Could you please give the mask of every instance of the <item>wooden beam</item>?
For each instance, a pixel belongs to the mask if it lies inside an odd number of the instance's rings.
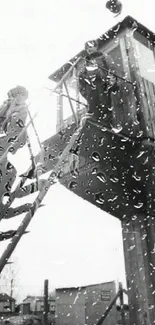
[[[43,325],[48,325],[48,314],[49,310],[48,305],[48,282],[47,278],[44,282],[44,308],[43,321]]]
[[[63,129],[63,98],[62,94],[63,90],[63,84],[61,84],[57,89],[57,114],[56,119],[57,117],[56,124],[56,132],[62,131]]]
[[[73,101],[79,104],[80,105],[85,106],[83,107],[88,107],[88,105],[82,102],[81,101],[74,98],[70,96],[71,101]],[[68,98],[68,96],[66,94],[62,93],[61,95],[66,98]],[[44,88],[47,89],[53,92],[53,91],[53,90],[47,87]],[[56,89],[56,91],[54,91],[56,94],[60,94],[59,93]]]
[[[149,218],[139,215],[139,216],[127,221],[124,219],[122,222],[122,226],[123,240],[125,261],[127,284],[128,289],[129,305],[130,320],[131,324],[141,325],[142,324],[153,324],[155,319],[155,275],[154,271],[155,265],[155,251],[153,251],[154,244],[155,240],[155,220],[149,227]],[[150,224],[152,221],[150,219]]]
[[[109,305],[106,309],[103,315],[99,320],[96,325],[102,325],[104,321],[115,304],[120,295],[120,289]]]
[[[119,287],[120,295],[119,297],[120,301],[121,312],[120,310],[121,313],[122,325],[126,325],[125,318],[124,304],[124,300],[123,291],[122,283],[119,283]]]
[[[72,113],[73,114],[76,125],[78,125],[78,120],[75,112],[74,109],[72,102],[70,98],[69,93],[66,82],[64,80],[64,84],[68,99],[71,109]]]

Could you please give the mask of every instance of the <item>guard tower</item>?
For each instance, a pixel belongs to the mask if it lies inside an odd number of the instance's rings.
[[[131,324],[153,324],[155,320],[155,312],[154,308],[155,302],[155,223],[154,217],[155,211],[154,163],[155,117],[155,61],[154,52],[155,34],[150,31],[128,15],[123,21],[112,28],[98,39],[99,50],[112,56],[115,66],[120,91],[112,97],[113,109],[112,107],[113,121],[111,130],[104,128],[101,122],[89,118],[84,127],[83,126],[79,157],[79,175],[71,174],[69,170],[61,175],[60,182],[75,193],[121,220],[123,232],[123,240],[130,310]],[[78,91],[78,72],[83,63],[83,50],[48,78],[58,83],[58,108],[57,131],[63,131],[65,135],[76,129],[76,125],[87,110],[86,104]],[[70,114],[69,119],[63,118],[65,100],[68,100],[71,109],[74,114]]]
[[[100,51],[111,54],[114,62],[119,88],[118,92],[112,94],[112,105],[110,109],[112,120],[110,128],[105,125],[102,120],[98,120],[95,116],[82,119],[88,110],[87,104],[80,95],[78,89],[78,74],[83,64],[84,51],[82,51],[49,77],[57,83],[54,90],[57,94],[58,102],[57,134],[46,140],[40,145],[41,153],[35,159],[35,164],[39,163],[42,173],[52,170],[48,181],[43,181],[43,186],[32,206],[28,207],[29,210],[8,247],[0,259],[0,271],[2,270],[27,227],[36,210],[40,205],[51,184],[55,183],[55,175],[60,183],[73,192],[96,206],[118,218],[122,225],[125,262],[130,311],[130,318],[131,324],[140,325],[145,324],[149,325],[155,323],[155,185],[155,71],[155,59],[154,54],[155,34],[130,17],[126,17],[123,21],[112,28],[98,39]],[[38,191],[38,187],[33,183],[24,187],[25,181],[21,181],[8,205],[8,210],[15,197],[22,197]],[[19,208],[15,215],[22,213]],[[13,212],[9,209],[11,215],[8,217],[13,217]],[[37,184],[42,183],[39,178]],[[32,174],[31,179],[36,177]],[[71,113],[67,116],[69,109]],[[80,136],[80,141],[76,140]],[[1,213],[1,218],[5,217]]]
[[[113,106],[114,124],[120,123],[123,128],[123,132],[127,135],[134,136],[139,128],[143,128],[143,136],[154,138],[154,127],[153,123],[154,117],[153,107],[154,89],[154,80],[155,76],[154,69],[154,42],[155,34],[134,20],[132,17],[128,16],[123,21],[112,28],[98,39],[99,49],[101,51],[111,55],[115,65],[117,75],[121,77],[118,81],[119,81],[121,92],[121,96],[115,96]],[[81,59],[74,69],[72,69],[65,82],[70,93],[78,100],[76,103],[72,102],[77,118],[81,118],[82,114],[84,114],[86,110],[84,105],[80,104],[78,101],[84,101],[78,91],[78,86],[77,71],[79,70],[83,63],[82,59],[85,51],[82,51],[73,58],[48,78],[58,83],[64,75],[75,62],[78,57],[81,57]],[[63,82],[58,89],[59,91],[58,102],[59,108],[57,118],[57,131],[66,127],[67,123],[67,119],[63,117],[65,113],[63,108],[67,101],[62,93],[65,91],[66,87]],[[132,84],[136,81],[137,88],[134,94]],[[68,124],[74,121],[74,116],[68,118]],[[135,119],[138,125],[137,129],[133,124],[135,125]],[[127,79],[126,84],[121,78]],[[137,101],[139,106],[137,108]]]

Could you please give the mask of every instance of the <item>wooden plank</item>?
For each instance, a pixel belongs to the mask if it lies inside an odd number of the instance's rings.
[[[121,125],[123,128],[125,124],[124,119],[124,109],[122,91],[122,87],[120,79],[118,82],[118,86],[120,89],[119,91],[113,94],[113,93],[111,94],[113,110],[113,121],[112,123],[114,127],[117,127],[117,125]]]
[[[64,85],[68,99],[72,113],[74,119],[77,126],[78,126],[78,121],[76,113],[75,113],[72,101],[71,101],[68,89],[66,82],[64,80]]]
[[[153,324],[154,316],[154,309],[151,309],[150,306],[154,306],[154,296],[152,293],[154,289],[154,284],[151,285],[152,279],[148,273],[148,269],[149,261],[145,261],[145,258],[148,252],[147,236],[144,236],[144,216],[138,216],[135,220],[128,221],[128,222],[122,220],[123,243],[124,247],[125,259],[126,272],[127,278],[128,294],[129,298],[130,320],[131,324],[141,325],[142,324]],[[144,246],[146,247],[144,250]],[[148,276],[145,275],[148,274]]]
[[[150,96],[149,82],[144,78],[142,78],[142,80],[145,92],[145,96],[148,103],[148,112],[150,119],[150,127],[152,130],[153,134],[153,138],[155,138],[155,130],[153,121],[154,115],[153,109],[152,104],[153,106],[151,95]]]
[[[123,132],[128,135],[131,133],[131,128],[132,122],[130,116],[131,112],[130,111],[131,102],[129,96],[129,92],[131,97],[132,96],[132,92],[130,91],[130,87],[127,82],[124,81],[118,78],[117,82],[119,89],[116,93],[111,93],[113,108],[113,124],[114,126],[121,125],[123,129]],[[106,53],[112,56],[114,62],[114,66],[116,73],[116,74],[125,79],[128,79],[129,72],[129,68],[127,64],[125,63],[126,59],[126,55],[124,42],[123,35],[122,36],[116,44],[113,43],[111,47],[107,49]]]
[[[150,96],[151,104],[152,120],[153,127],[154,133],[155,135],[155,85],[151,82],[147,81],[149,82],[147,82]]]
[[[137,108],[137,119],[139,123],[139,127],[142,132],[143,130],[143,136],[153,137],[153,130],[147,128],[149,119],[149,116],[148,103],[145,96],[144,92],[144,86],[142,82],[142,80],[140,76],[140,72],[138,62],[136,59],[135,46],[134,39],[131,37],[127,37],[127,35],[125,39],[126,43],[126,46],[128,54],[128,58],[130,63],[130,68],[131,78],[133,82],[136,82],[136,88],[135,95],[137,99],[137,104],[136,102]]]
[[[130,127],[132,128],[133,134],[134,135],[135,133],[133,128],[135,128],[135,124],[134,123],[137,117],[136,106],[136,101],[135,99],[133,86],[128,83],[124,84],[127,88],[127,92],[126,92],[128,103],[128,109],[129,107],[128,113],[130,113],[130,116],[128,116]],[[123,36],[125,37],[120,40],[121,51],[123,55],[123,59],[125,75],[125,78],[131,81],[131,68],[126,47],[126,42],[125,35]]]
[[[75,94],[76,100],[76,112],[78,120],[80,119],[80,98],[79,85],[78,76],[78,72],[77,68],[74,68],[75,80],[75,88],[76,96]]]
[[[143,98],[145,98],[146,105],[145,106],[145,117],[147,114],[147,120],[145,120],[145,128],[147,128],[150,136],[153,138],[154,138],[154,133],[152,121],[151,107],[149,92],[149,91],[148,87],[147,82],[144,78],[140,77],[142,88],[143,94]]]
[[[61,84],[57,89],[57,115],[56,128],[56,132],[59,132],[63,130],[63,95],[62,97],[63,89],[63,85]]]

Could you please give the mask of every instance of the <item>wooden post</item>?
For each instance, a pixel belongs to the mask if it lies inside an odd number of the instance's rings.
[[[149,325],[154,323],[155,319],[155,274],[154,270],[155,266],[155,251],[153,250],[155,239],[155,222],[151,223],[152,219],[149,226],[149,219],[144,216],[138,216],[127,222],[126,220],[122,221],[123,242],[124,246],[124,250],[126,273],[128,292],[129,301],[129,305],[130,321],[132,325]]]
[[[72,102],[70,98],[69,93],[66,82],[64,80],[64,84],[67,95],[71,109],[73,115],[76,125],[78,125],[78,120],[75,112],[74,109]]]
[[[74,69],[75,80],[76,78],[75,84],[76,84],[75,88],[76,96],[75,94],[76,98],[76,112],[78,120],[80,120],[80,95],[79,88],[78,71],[76,66]]]
[[[124,305],[124,301],[123,290],[122,283],[119,283],[119,285],[120,297],[119,295],[120,300],[121,314],[121,319],[122,323],[120,324],[125,325],[126,321],[125,323],[125,318]]]
[[[48,305],[48,282],[47,278],[44,282],[44,308],[43,321],[43,325],[48,325],[48,314],[49,310]]]
[[[63,89],[63,85],[61,84],[57,90],[58,95],[57,96],[57,115],[56,128],[56,132],[58,132],[62,131],[63,127],[63,99],[62,95]]]
[[[13,277],[10,282],[10,288],[11,286],[10,291],[10,308],[11,314],[13,312],[12,308],[12,304],[13,292],[13,280],[14,282]]]

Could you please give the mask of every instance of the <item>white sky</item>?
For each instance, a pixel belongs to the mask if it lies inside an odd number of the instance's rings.
[[[51,96],[44,86],[52,87],[52,83],[48,80],[48,76],[61,65],[82,49],[85,41],[99,36],[125,16],[130,14],[155,32],[155,24],[154,20],[155,4],[154,0],[150,0],[142,2],[141,0],[122,0],[124,7],[122,15],[116,18],[105,9],[106,0],[4,0],[0,0],[0,72],[1,86],[0,101],[3,102],[9,89],[19,84],[25,86],[29,91],[29,99],[32,112],[37,111],[40,113],[36,119],[36,125],[42,140],[54,133],[56,110]],[[28,294],[40,294],[43,287],[44,278],[49,278],[51,288],[61,286],[82,285],[113,280],[122,280],[125,284],[125,276],[122,245],[121,230],[119,221],[91,205],[60,186],[54,186],[49,192],[44,201],[47,205],[37,212],[29,228],[30,234],[24,236],[16,248],[15,255],[18,260],[19,293],[21,298]],[[22,217],[1,223],[1,229],[5,230],[16,227]],[[1,250],[7,245],[2,243]],[[27,165],[24,158],[25,165],[22,161],[22,166]]]

